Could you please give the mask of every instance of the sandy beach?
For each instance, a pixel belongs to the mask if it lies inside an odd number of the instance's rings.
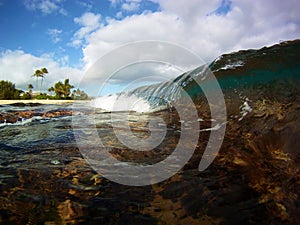
[[[64,104],[76,102],[88,102],[84,100],[0,100],[0,105],[11,104],[18,103],[22,103],[26,104],[31,103],[50,104]]]

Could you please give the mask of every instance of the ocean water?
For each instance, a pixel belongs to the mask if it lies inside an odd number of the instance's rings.
[[[188,72],[169,82],[138,88],[132,92],[100,97],[87,103],[54,105],[1,105],[0,110],[0,205],[0,224],[297,224],[300,220],[300,146],[299,142],[300,134],[300,91],[299,87],[300,73],[300,42],[297,40],[258,50],[242,51],[221,56],[207,67],[203,66]],[[176,168],[176,173],[161,182],[144,186],[132,186],[115,183],[97,171],[85,158],[86,154],[97,157],[97,151],[104,148],[120,163],[149,166],[161,162],[169,156],[175,156],[169,161],[168,168]],[[218,114],[211,113],[215,106],[207,101],[205,91],[215,91],[213,81],[205,78],[208,67],[217,78],[223,94],[226,107],[226,122],[221,120]],[[204,157],[210,134],[227,129],[220,150],[210,166],[203,171],[199,171],[199,163]],[[173,153],[179,144],[184,132],[188,133],[184,146],[188,149],[193,140],[193,134],[197,134],[195,149],[192,156],[182,168],[177,168],[179,159]],[[3,119],[7,115],[19,117],[17,122],[8,122]],[[111,170],[111,174],[125,177],[131,174]],[[94,130],[102,145],[96,145],[95,136],[90,135]],[[109,168],[111,162],[102,160],[103,165]],[[150,138],[147,146],[144,141]],[[140,151],[132,151],[135,147]]]

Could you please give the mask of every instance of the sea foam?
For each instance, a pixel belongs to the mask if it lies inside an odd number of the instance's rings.
[[[129,95],[125,93],[121,93],[123,94],[116,94],[101,96],[91,101],[91,106],[93,107],[102,109],[108,111],[129,111],[144,112],[148,112],[152,109],[151,108],[147,101],[146,101],[142,98],[135,95]]]

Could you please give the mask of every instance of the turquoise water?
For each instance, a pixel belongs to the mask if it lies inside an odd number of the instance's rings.
[[[134,94],[148,101],[154,110],[175,101],[179,101],[183,93],[187,94],[193,98],[203,95],[203,87],[212,90],[216,89],[220,86],[224,93],[235,89],[262,88],[285,89],[289,86],[293,88],[298,85],[300,78],[300,41],[296,40],[289,42],[285,42],[277,45],[256,50],[245,50],[234,53],[223,55],[211,63],[208,67],[205,65],[185,73],[170,81],[158,84],[135,89],[129,94]],[[218,86],[214,79],[209,78],[213,76],[217,78]]]

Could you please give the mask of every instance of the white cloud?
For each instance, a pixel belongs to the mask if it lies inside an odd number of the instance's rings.
[[[74,35],[72,41],[72,45],[76,47],[78,47],[83,44],[84,39],[94,31],[101,26],[101,15],[99,14],[95,14],[90,12],[86,12],[88,13],[84,13],[81,17],[78,17],[74,18],[74,22],[82,26]]]
[[[167,41],[176,42],[180,36],[174,35],[181,29],[182,23],[173,23],[176,18],[172,15],[165,15],[159,12],[154,13],[138,15],[127,17],[120,21],[116,20],[111,20],[109,24],[93,33],[87,38],[88,44],[84,49],[84,60],[88,67],[94,62],[102,55],[113,49],[118,46],[127,43],[143,40],[163,40]],[[174,24],[171,27],[170,24]]]
[[[122,4],[121,8],[126,11],[136,11],[138,10],[140,6],[140,2],[138,1],[126,1],[126,2]]]
[[[8,50],[1,53],[0,58],[0,72],[2,80],[8,80],[16,84],[17,88],[27,90],[27,85],[32,83],[35,88],[36,84],[36,81],[32,75],[36,69],[39,69],[43,67],[47,68],[49,72],[45,78],[43,84],[43,89],[47,90],[51,86],[59,80],[64,80],[65,78],[69,78],[71,83],[77,85],[82,76],[82,72],[77,69],[59,65],[59,64],[48,55],[44,55],[40,57],[37,57],[20,50],[11,51],[13,50]],[[68,59],[66,56],[61,59],[63,61]]]
[[[87,11],[91,11],[93,7],[92,3],[84,1],[76,1],[76,5],[77,4],[82,7],[85,7]]]
[[[0,73],[3,78],[11,80],[22,87],[26,87],[28,83],[35,82],[30,76],[36,68],[47,67],[50,72],[44,82],[49,84],[68,76],[73,84],[78,82],[81,74],[93,65],[95,61],[105,54],[118,47],[131,42],[146,40],[154,40],[170,42],[180,45],[196,53],[208,63],[221,54],[243,49],[258,48],[277,43],[281,40],[288,40],[300,38],[300,18],[299,14],[300,2],[296,0],[283,1],[279,0],[232,0],[229,12],[216,14],[216,10],[221,11],[222,0],[150,0],[158,4],[161,10],[157,12],[145,11],[141,14],[128,15],[128,11],[142,9],[142,2],[138,0],[110,0],[112,6],[118,7],[116,19],[103,19],[100,14],[86,13],[73,21],[81,27],[73,34],[72,45],[83,48],[83,60],[85,67],[80,71],[76,69],[64,66],[69,60],[67,56],[55,60],[50,56],[35,57],[22,51],[5,51],[0,57]],[[41,11],[45,15],[63,9],[59,4],[61,0],[27,0],[25,5],[28,9]],[[139,74],[129,70],[128,75],[114,80],[123,84],[139,78]],[[173,70],[161,66],[156,68],[166,74],[170,74]],[[54,40],[59,41],[60,31],[51,31],[59,38]],[[152,70],[145,67],[145,73],[150,74]],[[170,53],[166,52],[170,58],[174,56]]]
[[[41,13],[45,15],[50,14],[57,11],[63,15],[67,15],[67,11],[59,4],[61,1],[62,0],[25,0],[24,3],[25,7],[29,10],[34,11],[41,11]]]
[[[62,57],[57,60],[58,61],[60,65],[67,66],[69,62],[69,56],[66,55]]]
[[[60,8],[59,11],[59,13],[65,16],[69,15],[68,14],[67,10],[63,9],[65,8]]]
[[[231,10],[223,14],[212,13],[217,10],[221,10],[222,0],[213,0],[209,1],[203,0],[175,0],[151,0],[160,5],[161,12],[145,12],[139,15],[128,16],[121,20],[116,20],[112,19],[107,21],[107,25],[101,27],[86,36],[87,44],[83,50],[84,56],[84,60],[87,66],[91,66],[100,56],[122,44],[144,40],[159,40],[172,42],[183,46],[195,52],[208,63],[221,54],[241,49],[252,48],[258,48],[276,43],[280,40],[295,39],[300,37],[300,18],[299,14],[300,2],[296,0],[285,2],[278,0],[268,0],[264,1],[256,0],[251,1],[245,0],[231,0]],[[110,1],[115,4],[120,4],[134,1],[118,1],[114,0]]]
[[[121,0],[109,0],[109,3],[110,1],[112,6],[115,6],[119,3],[123,1]]]
[[[133,12],[139,10],[141,2],[141,0],[108,0],[111,2],[111,6],[116,7],[120,5],[121,9],[129,12]]]
[[[122,11],[120,11],[116,13],[116,17],[117,19],[121,19],[123,16],[123,15]]]
[[[49,34],[53,43],[57,43],[61,41],[60,35],[62,32],[62,30],[56,29],[48,29],[47,33]]]
[[[190,1],[182,0],[177,0],[176,3],[174,1],[170,0],[153,0],[153,2],[155,2],[159,4],[162,11],[167,14],[173,14],[175,15],[182,20],[183,20],[187,23],[192,22],[196,20],[201,18],[205,18],[206,16],[207,15],[217,9],[221,4],[222,0],[212,0],[208,1],[204,0],[188,0]]]

